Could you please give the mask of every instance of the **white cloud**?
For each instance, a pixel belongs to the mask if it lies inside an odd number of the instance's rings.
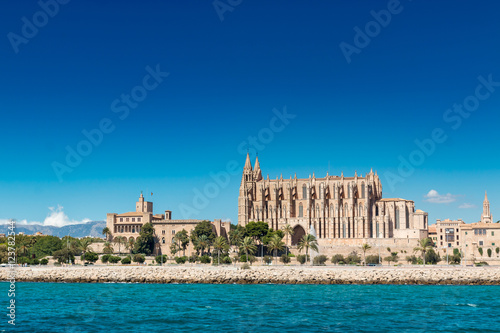
[[[462,204],[458,206],[458,208],[462,209],[466,209],[475,208],[477,207],[473,204],[467,203],[462,203]]]
[[[57,208],[49,207],[50,212],[49,213],[43,222],[33,221],[29,221],[29,222],[25,219],[16,221],[16,224],[22,225],[23,224],[51,226],[62,227],[62,226],[78,224],[89,222],[92,220],[86,218],[80,221],[74,220],[70,220],[68,216],[64,212],[62,206],[58,205]],[[0,224],[7,224],[10,220],[8,219],[0,219]]]
[[[449,193],[444,195],[439,194],[436,190],[431,189],[426,195],[424,195],[426,201],[433,203],[440,203],[438,204],[445,203],[445,204],[450,203],[456,201],[456,199],[457,195],[453,195]]]

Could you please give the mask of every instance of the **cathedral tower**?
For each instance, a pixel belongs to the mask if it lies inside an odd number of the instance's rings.
[[[491,223],[492,221],[492,217],[490,211],[490,205],[487,197],[487,193],[485,191],[485,197],[483,203],[483,212],[481,216],[481,222],[484,223]]]

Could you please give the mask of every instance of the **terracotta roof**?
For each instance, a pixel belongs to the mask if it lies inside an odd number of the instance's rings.
[[[461,226],[461,228],[470,229],[478,228],[493,229],[500,229],[500,223],[488,223],[476,222],[478,223],[465,224]]]
[[[428,228],[428,232],[431,233],[437,233],[436,225],[430,225]]]
[[[131,217],[140,216],[142,217],[144,213],[138,212],[128,212],[126,213],[119,214],[116,216],[121,217]]]

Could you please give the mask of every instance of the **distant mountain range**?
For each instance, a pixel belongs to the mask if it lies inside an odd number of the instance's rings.
[[[88,236],[97,237],[103,237],[102,230],[106,225],[106,221],[93,221],[85,223],[63,226],[64,227],[48,226],[38,225],[16,224],[16,234],[23,232],[27,235],[32,235],[36,233],[36,232],[40,232],[46,235],[51,235],[59,237],[63,237],[68,235],[74,237],[84,237]],[[7,234],[10,230],[8,229],[9,225],[3,223],[0,227],[0,233],[4,233]]]

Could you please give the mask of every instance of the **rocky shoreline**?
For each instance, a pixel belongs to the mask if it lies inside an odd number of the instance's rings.
[[[0,269],[0,281],[9,281],[11,277],[15,277],[15,282],[51,282],[74,283],[174,283],[229,284],[404,284],[427,285],[500,285],[500,267],[458,267],[454,268],[446,267],[336,267],[330,266],[322,267],[286,266],[276,267],[256,266],[246,270],[233,266],[224,267],[202,266],[129,266],[96,266],[94,267],[28,267],[4,268]]]

